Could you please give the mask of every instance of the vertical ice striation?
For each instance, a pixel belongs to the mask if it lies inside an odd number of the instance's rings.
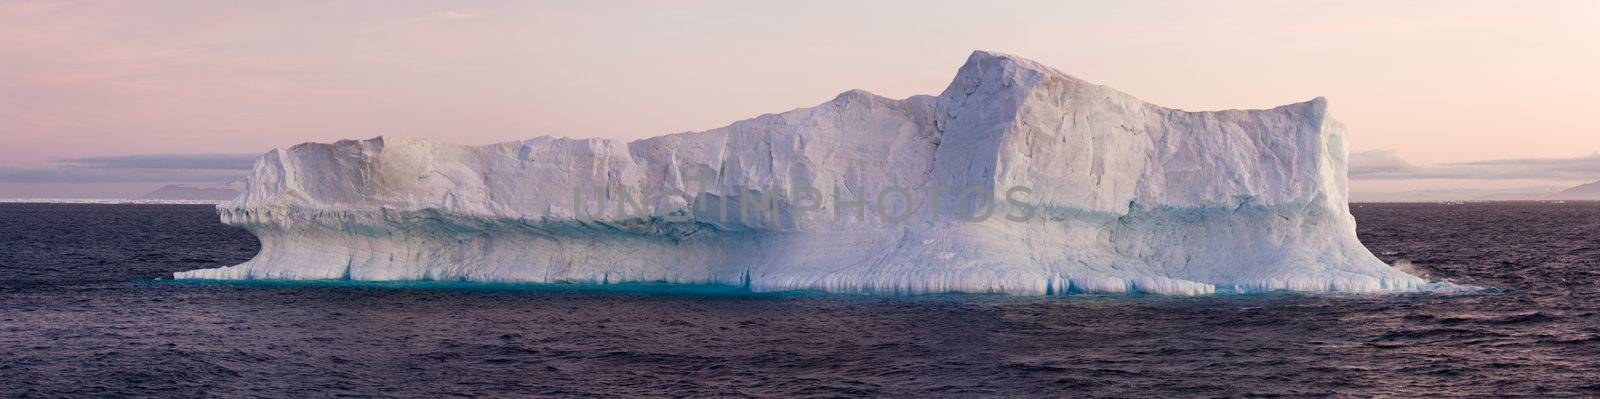
[[[177,273],[177,278],[250,279],[459,280],[509,282],[592,282],[656,281],[745,285],[759,291],[802,289],[874,293],[991,292],[1046,295],[1073,292],[1139,292],[1180,295],[1269,290],[1368,292],[1418,290],[1428,283],[1383,264],[1359,243],[1347,204],[1345,135],[1321,98],[1266,110],[1189,112],[1158,107],[1016,56],[975,51],[943,94],[896,100],[851,90],[820,106],[747,119],[719,129],[632,141],[547,138],[474,147],[387,138],[296,146],[262,155],[239,198],[218,207],[223,221],[253,231],[264,245],[256,257],[242,265]],[[986,219],[976,218],[985,202],[994,205]]]

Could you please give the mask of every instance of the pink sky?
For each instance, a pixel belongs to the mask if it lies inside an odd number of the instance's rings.
[[[254,153],[295,143],[388,135],[429,138],[471,144],[547,136],[634,138],[719,127],[735,120],[821,103],[853,87],[892,97],[939,93],[972,49],[1015,53],[1168,107],[1196,110],[1269,107],[1326,95],[1334,115],[1349,127],[1352,150],[1386,154],[1415,165],[1523,158],[1575,158],[1600,153],[1600,128],[1594,120],[1600,89],[1600,2],[1228,2],[1003,2],[995,4],[924,2],[422,2],[0,2],[0,165],[15,174],[58,165],[62,159],[140,154]],[[1410,187],[1571,185],[1579,176],[1513,179],[1357,179],[1357,189],[1394,190]],[[28,194],[29,181],[0,181],[0,196]]]

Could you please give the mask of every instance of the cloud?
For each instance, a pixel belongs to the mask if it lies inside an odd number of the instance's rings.
[[[0,166],[0,183],[99,183],[122,182],[223,182],[235,180],[247,174],[254,162],[254,156],[242,154],[138,154],[129,155],[89,157],[57,160],[46,166],[34,167]]]
[[[469,20],[481,18],[480,14],[470,12],[451,10],[446,11],[441,11],[432,14],[432,17],[436,19],[450,21],[456,21]]]
[[[1360,180],[1441,179],[1507,180],[1519,179],[1555,181],[1587,181],[1600,180],[1600,154],[1568,158],[1532,158],[1506,159],[1451,163],[1436,165],[1418,165],[1408,162],[1392,150],[1374,150],[1350,154],[1350,178]]]

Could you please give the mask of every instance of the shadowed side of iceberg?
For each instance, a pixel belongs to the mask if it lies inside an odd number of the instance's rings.
[[[1350,260],[1327,256],[1317,259],[1289,259],[1287,254],[1209,257],[1171,252],[1147,260],[1117,237],[1151,226],[1170,226],[1170,220],[1196,217],[1193,210],[1148,213],[1136,220],[1124,219],[1128,230],[1113,233],[1100,242],[1095,231],[1063,229],[1049,235],[1058,239],[1012,237],[989,226],[927,230],[858,228],[847,234],[785,233],[719,230],[715,226],[693,223],[502,219],[436,212],[253,210],[224,209],[224,221],[253,231],[263,242],[261,253],[242,265],[177,273],[179,279],[233,279],[405,281],[462,281],[508,283],[585,283],[660,282],[740,286],[759,292],[795,290],[884,294],[915,294],[949,292],[1054,295],[1077,293],[1144,293],[1168,295],[1204,295],[1218,292],[1311,291],[1360,292],[1412,291],[1427,287],[1425,282],[1405,274],[1378,269],[1362,272],[1327,265],[1350,264]],[[1225,238],[1203,230],[1180,233]]]

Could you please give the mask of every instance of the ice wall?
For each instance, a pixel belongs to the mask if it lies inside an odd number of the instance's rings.
[[[223,222],[252,230],[264,244],[259,255],[242,265],[177,273],[176,278],[241,279],[459,280],[507,282],[591,282],[653,281],[736,284],[760,291],[803,289],[874,293],[979,292],[1054,294],[1073,292],[1139,292],[1180,295],[1269,290],[1372,292],[1418,290],[1428,283],[1383,264],[1359,243],[1347,205],[1345,134],[1321,98],[1266,110],[1189,112],[1158,107],[1016,56],[975,51],[943,94],[896,100],[851,90],[822,105],[744,120],[719,129],[625,142],[595,139],[540,138],[479,147],[390,138],[303,144],[262,155],[239,198],[218,207]],[[987,219],[972,218],[979,202],[995,205]]]

